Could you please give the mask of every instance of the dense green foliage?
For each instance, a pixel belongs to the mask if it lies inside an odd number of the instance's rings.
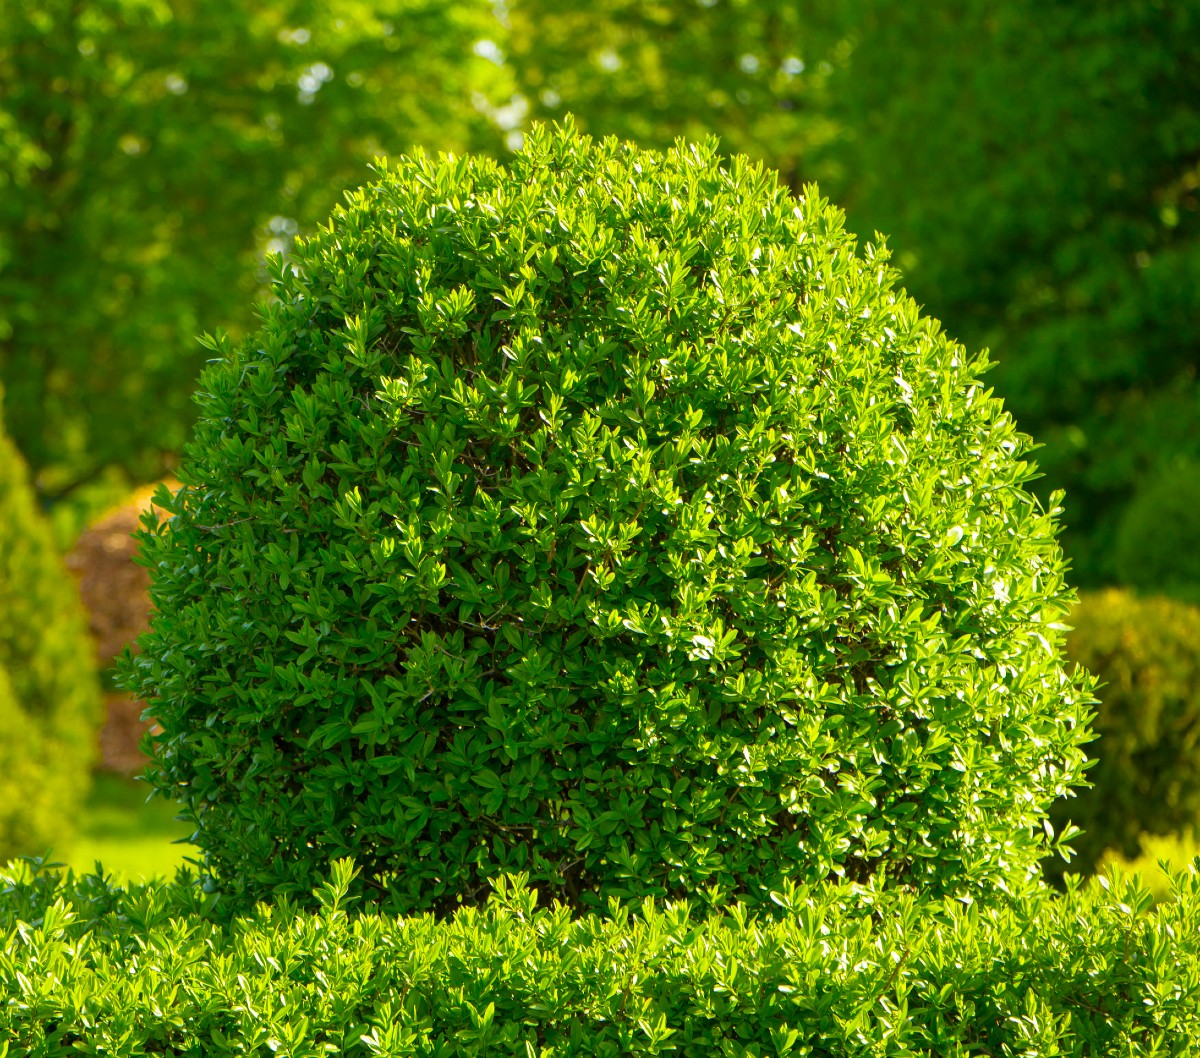
[[[1105,848],[1114,848],[1128,858],[1139,855],[1142,834],[1169,835],[1200,824],[1200,609],[1165,598],[1139,599],[1123,591],[1113,590],[1085,596],[1070,617],[1075,629],[1068,638],[1068,656],[1094,673],[1100,684],[1094,727],[1099,737],[1087,750],[1098,761],[1086,774],[1093,787],[1054,807],[1053,819],[1070,818],[1086,832],[1071,842],[1079,856],[1070,869],[1089,870]]]
[[[538,129],[507,170],[486,160],[404,160],[354,197],[278,271],[261,330],[236,346],[212,339],[222,359],[203,376],[200,421],[179,473],[184,488],[157,500],[172,516],[144,539],[156,617],[125,673],[164,729],[154,746],[154,784],[184,802],[208,867],[234,901],[307,892],[328,857],[354,854],[373,896],[389,908],[445,910],[480,901],[499,872],[526,868],[542,891],[594,908],[611,896],[740,894],[757,906],[784,880],[843,876],[974,895],[1029,885],[1046,850],[1045,808],[1079,777],[1088,686],[1062,670],[1057,619],[1070,608],[1053,518],[1025,490],[1027,441],[976,378],[984,366],[920,315],[873,248],[858,254],[837,213],[811,189],[797,199],[741,156],[722,169],[711,144],[650,153],[610,140],[599,146],[567,129]]]
[[[75,880],[40,871],[0,878],[6,890],[0,905],[0,987],[11,1000],[0,1008],[0,1036],[22,1057],[61,1058],[79,1053],[229,1056],[507,1056],[535,1058],[669,1054],[689,1058],[822,1055],[828,1058],[1119,1056],[1190,1055],[1200,1020],[1200,874],[1178,875],[1173,898],[1151,910],[1147,890],[1118,878],[1055,897],[1045,892],[1022,903],[984,908],[828,883],[779,893],[789,910],[779,921],[758,921],[741,905],[702,918],[688,905],[647,901],[630,913],[573,919],[565,907],[537,907],[537,894],[518,878],[500,884],[484,908],[460,910],[450,921],[357,914],[349,892],[351,865],[339,863],[316,894],[321,911],[299,915],[291,902],[260,906],[252,916],[221,924],[202,914],[204,896],[189,880],[120,890],[94,877]]]
[[[1039,456],[1049,488],[1067,489],[1064,544],[1080,585],[1113,583],[1113,542],[1122,511],[1138,486],[1182,454],[1200,458],[1199,315],[1195,310],[1200,271],[1200,0],[1003,0],[942,0],[919,4],[854,0],[846,5],[848,53],[827,85],[824,111],[838,135],[822,158],[811,158],[823,184],[860,231],[884,230],[895,241],[909,291],[962,342],[994,348],[999,366],[992,381],[1021,426],[1046,446]]]
[[[60,496],[115,470],[136,481],[155,480],[185,440],[194,410],[188,400],[205,355],[193,337],[205,325],[245,326],[253,292],[262,281],[259,249],[269,240],[285,247],[292,231],[322,220],[345,187],[361,184],[373,154],[431,140],[446,148],[495,149],[500,136],[472,102],[472,91],[492,95],[504,73],[470,48],[494,21],[486,1],[390,0],[368,5],[281,1],[166,4],[137,0],[4,0],[0,31],[0,377],[7,389],[8,430],[34,469],[42,496]]]
[[[1108,849],[1096,864],[1095,873],[1102,874],[1114,868],[1124,874],[1138,874],[1156,902],[1168,899],[1172,891],[1171,876],[1200,856],[1200,835],[1195,828],[1188,828],[1177,834],[1160,835],[1144,834],[1140,838],[1141,852],[1135,857],[1126,857],[1115,849]]]
[[[76,811],[88,785],[100,718],[99,685],[91,663],[92,650],[75,587],[57,553],[44,520],[36,512],[25,466],[12,444],[0,432],[0,733],[0,863],[18,854],[43,851],[69,834]]]
[[[160,791],[181,797],[210,877],[121,891],[102,878],[0,877],[0,1056],[80,1053],[675,1055],[1187,1055],[1200,1037],[1199,864],[1160,909],[1124,883],[1047,894],[1034,871],[1070,818],[1086,825],[1075,867],[1158,850],[1153,834],[1194,826],[1198,611],[1119,593],[1085,597],[1068,650],[1104,679],[1091,791],[1053,802],[1079,780],[1088,678],[1066,676],[1057,656],[1069,597],[1054,539],[1060,485],[1075,579],[1200,601],[1200,383],[1196,378],[1200,252],[1200,0],[935,0],[921,5],[830,0],[385,0],[376,4],[7,0],[0,4],[0,368],[10,426],[64,547],[91,513],[174,464],[194,415],[187,398],[204,357],[215,354],[183,488],[146,541],[166,612],[129,677],[168,719],[154,765]],[[0,858],[66,839],[92,755],[97,700],[78,617],[16,455],[0,445]],[[507,156],[534,119],[572,113],[584,130],[660,149],[717,132],[722,146],[663,157],[536,136],[509,174],[487,163],[402,162],[267,274],[261,250],[291,251],[377,152],[449,149]],[[1030,499],[1029,444],[975,379],[986,364],[943,336],[897,288],[880,245],[857,251],[809,180],[848,209],[851,229],[893,238],[909,291],[967,347],[995,349],[997,392],[1045,446],[1041,504]],[[723,920],[621,898],[687,896],[696,910],[747,900]],[[249,340],[251,299],[271,280],[278,301]],[[436,917],[346,916],[355,904]],[[780,172],[790,200],[739,153]],[[199,323],[233,332],[197,347]]]
[[[1124,512],[1118,531],[1114,566],[1120,582],[1150,594],[1157,593],[1200,604],[1200,461],[1183,461],[1165,467],[1140,488]]]

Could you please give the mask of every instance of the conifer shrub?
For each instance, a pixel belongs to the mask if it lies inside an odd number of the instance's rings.
[[[88,788],[100,718],[99,689],[83,615],[74,584],[53,543],[50,528],[36,510],[25,466],[12,443],[0,432],[0,733],[0,863],[18,855],[56,850],[70,837],[78,808]]]
[[[180,490],[155,497],[169,517],[147,516],[143,544],[155,615],[124,675],[162,724],[152,741],[154,785],[182,802],[212,884],[235,906],[283,894],[304,901],[332,857],[354,857],[357,893],[394,912],[479,905],[500,873],[524,869],[541,894],[580,910],[651,894],[767,907],[780,884],[830,878],[976,896],[1038,884],[1048,805],[1081,777],[1089,682],[1063,668],[1059,619],[1070,605],[1055,517],[1027,492],[1029,443],[978,378],[988,364],[948,339],[899,288],[881,247],[859,249],[815,187],[794,198],[771,173],[739,156],[722,166],[714,143],[658,153],[578,136],[571,127],[537,129],[510,163],[418,155],[387,167],[274,270],[274,299],[247,340],[206,339],[218,358],[201,379],[199,423],[179,470]]]
[[[35,847],[54,832],[55,797],[35,796],[29,801],[29,791],[38,791],[46,781],[44,751],[36,722],[19,707],[7,670],[0,668],[0,730],[5,734],[0,749],[0,863],[17,855],[40,851]]]
[[[1140,855],[1144,835],[1172,835],[1200,825],[1200,609],[1169,598],[1139,598],[1126,591],[1114,589],[1084,596],[1069,619],[1074,628],[1067,640],[1068,655],[1095,675],[1099,683],[1094,729],[1099,737],[1087,749],[1096,762],[1086,773],[1092,787],[1055,806],[1052,815],[1057,821],[1069,817],[1085,832],[1072,843],[1078,855],[1070,870],[1090,871],[1106,848],[1131,861]]]

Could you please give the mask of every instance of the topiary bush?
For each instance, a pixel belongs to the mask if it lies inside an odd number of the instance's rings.
[[[977,378],[987,363],[953,343],[898,289],[882,249],[857,247],[814,187],[797,199],[745,157],[721,166],[714,143],[657,153],[579,136],[571,127],[537,129],[507,168],[481,158],[404,159],[349,199],[326,228],[277,265],[260,331],[236,346],[216,336],[177,493],[155,497],[170,518],[147,517],[143,540],[155,617],[123,672],[163,727],[152,743],[154,785],[182,802],[213,884],[237,904],[285,894],[304,901],[332,857],[354,856],[359,893],[400,912],[479,904],[500,872],[525,869],[538,890],[580,910],[647,893],[764,905],[783,880],[843,879],[975,895],[1036,884],[1048,804],[1081,778],[1089,684],[1062,667],[1058,619],[1070,608],[1054,517],[1027,493],[1029,443]]]
[[[1145,593],[1168,595],[1190,603],[1200,603],[1200,462],[1184,461],[1175,464],[1143,486],[1126,509],[1119,525],[1115,555],[1115,568],[1121,582]]]
[[[1084,596],[1070,618],[1074,628],[1067,641],[1069,656],[1095,674],[1100,683],[1094,728],[1100,738],[1088,750],[1097,761],[1086,773],[1093,787],[1054,807],[1051,818],[1061,822],[1068,816],[1085,831],[1073,844],[1079,855],[1071,869],[1091,870],[1106,849],[1113,849],[1129,860],[1140,856],[1143,835],[1171,835],[1200,824],[1200,609],[1168,598],[1140,599],[1125,591],[1115,589]]]
[[[0,733],[0,863],[20,854],[45,852],[48,847],[60,848],[71,835],[77,810],[88,788],[100,721],[99,688],[81,606],[73,583],[53,543],[48,524],[37,514],[24,463],[10,441],[0,432]]]

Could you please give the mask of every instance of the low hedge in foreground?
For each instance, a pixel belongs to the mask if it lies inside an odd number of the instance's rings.
[[[247,917],[218,916],[192,876],[121,890],[99,876],[67,877],[33,863],[1,875],[0,929],[5,941],[0,963],[0,1055],[400,1055],[559,1058],[569,1055],[787,1056],[912,1056],[1185,1055],[1200,1035],[1200,860],[1174,879],[1172,899],[1154,908],[1141,884],[1115,876],[989,908],[840,883],[791,888],[777,896],[779,920],[753,918],[738,904],[724,914],[693,921],[688,904],[644,902],[638,915],[610,903],[609,914],[573,919],[567,908],[538,909],[524,876],[502,879],[484,908],[464,908],[450,919],[359,914],[347,906],[353,865],[340,860],[316,895],[322,910],[301,914],[294,903],[262,904]]]

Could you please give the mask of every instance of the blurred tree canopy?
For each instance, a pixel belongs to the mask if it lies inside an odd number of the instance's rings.
[[[425,0],[337,3],[272,0],[252,4],[209,0],[1,0],[0,5],[0,364],[9,432],[30,464],[44,502],[70,495],[114,470],[134,482],[154,478],[183,443],[193,417],[190,395],[205,354],[194,337],[204,330],[245,325],[260,276],[262,246],[285,247],[295,230],[321,222],[343,189],[364,182],[371,157],[425,143],[458,151],[502,149],[496,127],[471,99],[503,92],[504,71],[472,49],[493,23],[490,3]]]
[[[825,85],[833,69],[825,54],[834,52],[842,26],[836,0],[592,0],[565,5],[548,0],[508,0],[503,15],[508,62],[533,119],[555,119],[570,111],[582,129],[596,135],[616,135],[648,147],[667,148],[680,136],[696,141],[716,132],[724,151],[763,159],[795,188],[811,177],[807,156],[835,132],[825,112]]]

